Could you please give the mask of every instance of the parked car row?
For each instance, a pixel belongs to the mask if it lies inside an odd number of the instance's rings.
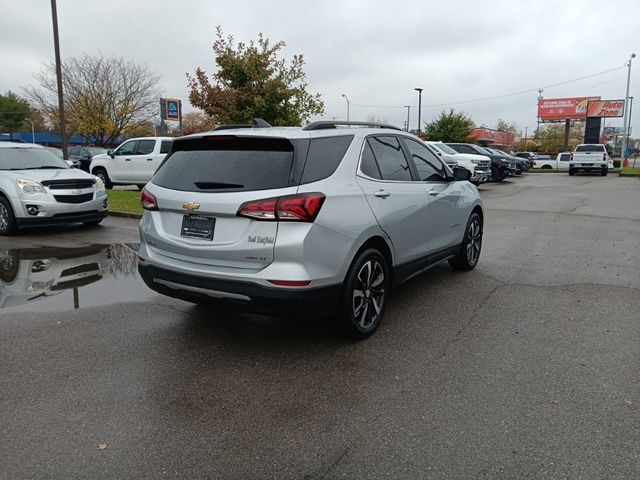
[[[606,146],[602,144],[582,144],[577,145],[574,152],[560,152],[555,159],[539,157],[534,161],[535,168],[550,170],[548,169],[568,171],[569,175],[574,175],[579,172],[596,173],[606,176],[614,167],[613,161],[606,150]]]

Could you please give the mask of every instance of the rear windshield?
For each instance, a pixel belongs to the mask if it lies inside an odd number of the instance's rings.
[[[184,191],[241,191],[274,189],[289,186],[294,153],[292,144],[285,139],[235,137],[229,136],[212,136],[193,141],[176,142],[177,151],[169,156],[159,169],[153,179],[154,184],[170,189]]]
[[[577,146],[575,151],[578,152],[601,152],[601,153],[605,151],[605,149],[603,145],[593,144],[588,144],[586,145],[579,145]]]

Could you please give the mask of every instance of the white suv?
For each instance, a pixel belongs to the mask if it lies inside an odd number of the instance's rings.
[[[469,171],[457,167],[452,171],[416,137],[391,126],[353,122],[315,122],[303,128],[236,128],[203,133],[174,140],[171,153],[140,196],[145,212],[140,224],[139,272],[148,286],[161,293],[194,302],[209,303],[214,298],[244,309],[300,315],[337,315],[349,336],[360,338],[370,335],[382,320],[390,288],[444,260],[458,270],[472,270],[478,262],[482,241],[483,207],[477,188],[468,181]]]
[[[151,178],[170,150],[173,137],[144,137],[131,139],[123,143],[114,150],[100,155],[96,155],[92,158],[89,168],[90,172],[100,178],[109,189],[114,185],[136,185],[142,188]]]

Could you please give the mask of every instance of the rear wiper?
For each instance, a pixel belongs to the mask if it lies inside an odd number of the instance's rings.
[[[243,188],[245,185],[231,183],[215,182],[194,182],[194,185],[201,189],[219,189],[228,188]]]

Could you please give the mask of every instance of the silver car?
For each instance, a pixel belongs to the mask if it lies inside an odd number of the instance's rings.
[[[80,170],[72,168],[62,159],[39,145],[8,142],[0,142],[0,235],[10,235],[22,228],[68,223],[98,224],[107,216],[108,206],[106,191],[102,182],[94,176]]]
[[[139,273],[150,288],[167,295],[199,303],[221,300],[240,309],[303,315],[335,315],[350,336],[362,339],[375,331],[383,316],[391,288],[446,259],[455,270],[471,270],[478,262],[482,242],[483,206],[476,187],[468,182],[469,171],[458,167],[452,171],[417,138],[390,126],[352,122],[315,122],[303,128],[276,128],[255,123],[263,128],[225,129],[176,139],[169,155],[140,196],[145,212],[140,224]]]

